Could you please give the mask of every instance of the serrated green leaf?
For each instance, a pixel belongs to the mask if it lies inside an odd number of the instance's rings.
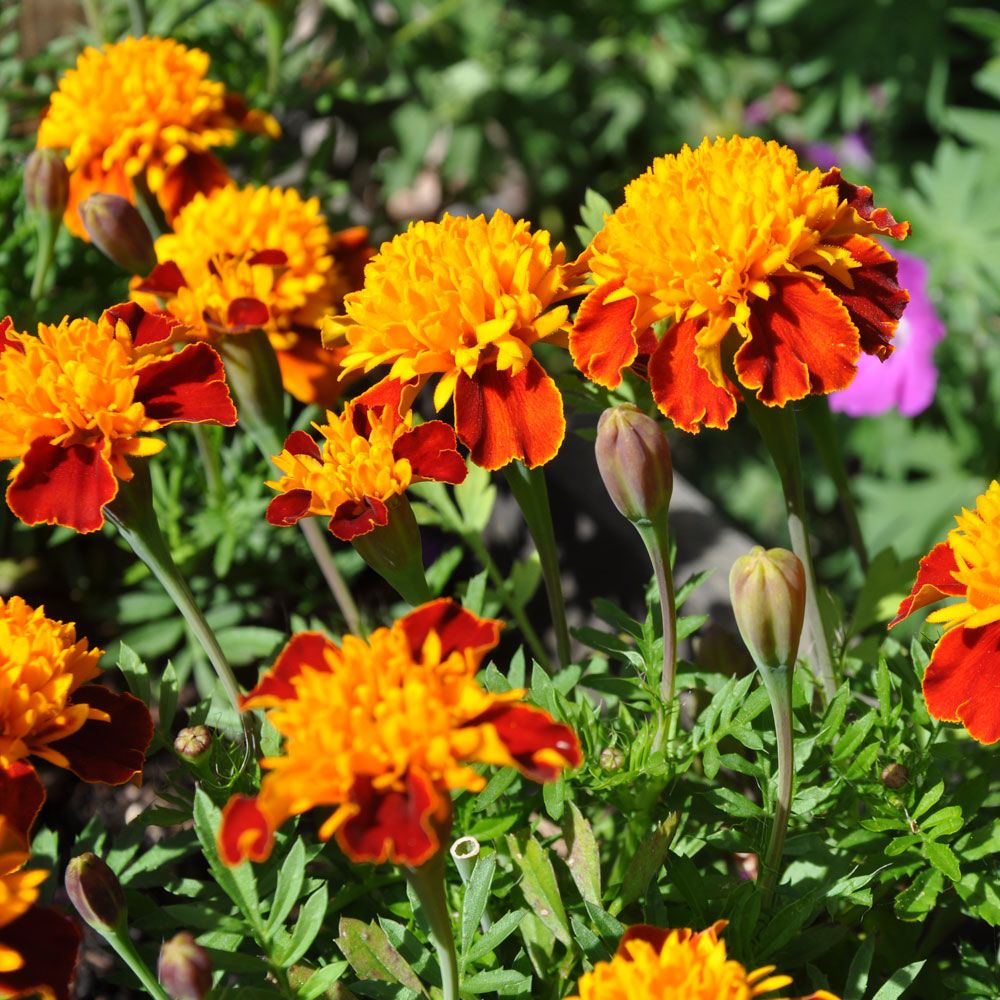
[[[426,995],[424,988],[411,967],[389,940],[384,930],[376,923],[367,924],[354,918],[340,917],[337,945],[360,979],[398,983],[422,995]]]
[[[298,962],[305,954],[319,933],[325,917],[328,900],[328,886],[324,884],[306,900],[300,911],[298,918],[286,946],[278,950],[273,959],[282,967],[286,968]]]
[[[301,895],[305,877],[306,853],[304,842],[299,836],[293,840],[292,846],[284,860],[278,875],[275,891],[267,924],[268,932],[282,926]]]
[[[569,816],[563,827],[564,834],[569,851],[567,862],[571,876],[583,899],[599,905],[601,898],[601,874],[599,849],[590,823],[583,815],[573,801],[569,802]]]
[[[519,838],[509,834],[506,839],[515,866],[520,870],[522,877],[520,885],[522,893],[530,909],[545,926],[559,941],[568,946],[572,943],[569,926],[552,863],[545,851],[534,837]]]
[[[467,954],[474,935],[486,911],[496,867],[496,856],[492,853],[479,855],[465,889],[461,915],[461,946],[463,956]]]
[[[909,921],[922,920],[933,908],[944,884],[944,876],[938,869],[930,868],[919,873],[907,888],[897,895],[894,904],[895,912],[900,919]]]
[[[497,948],[513,933],[517,930],[522,920],[529,912],[525,909],[518,909],[507,913],[499,919],[481,936],[473,942],[465,957],[467,962],[473,962],[478,961]]]
[[[922,969],[925,964],[925,959],[910,964],[896,971],[876,993],[871,1000],[896,1000],[908,989]]]
[[[961,877],[961,870],[957,858],[951,848],[945,844],[935,841],[925,841],[923,848],[924,855],[936,868],[953,881],[959,881]]]

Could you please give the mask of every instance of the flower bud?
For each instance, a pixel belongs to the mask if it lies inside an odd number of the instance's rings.
[[[607,771],[615,771],[620,769],[624,766],[625,760],[625,755],[622,750],[616,747],[605,747],[600,754],[599,761],[601,768]]]
[[[672,461],[667,439],[657,422],[631,405],[625,404],[606,409],[599,419],[595,451],[598,467],[607,492],[622,515],[634,523],[654,520],[667,511],[672,491]]]
[[[183,728],[177,735],[173,744],[174,751],[188,762],[194,764],[199,763],[207,757],[211,750],[213,743],[213,737],[211,732],[204,724]]]
[[[212,966],[208,953],[195,940],[189,932],[183,930],[162,945],[159,957],[157,972],[160,983],[173,1000],[201,1000],[208,995],[212,985]]]
[[[79,213],[86,231],[95,245],[110,259],[130,274],[147,275],[157,264],[152,236],[138,211],[126,198],[113,194],[97,193],[88,197],[79,207]]]
[[[26,159],[23,179],[26,204],[31,211],[46,214],[56,220],[60,219],[66,210],[69,194],[69,175],[61,155],[55,149],[36,149]]]
[[[909,771],[904,765],[894,762],[886,766],[881,773],[881,780],[884,786],[892,790],[896,790],[904,786],[909,780]]]
[[[731,601],[741,636],[758,666],[774,669],[793,666],[796,658],[803,624],[806,592],[805,572],[800,560],[790,551],[778,548],[767,550],[757,546],[747,555],[736,560],[730,574],[730,589]]]
[[[127,913],[125,896],[118,878],[104,861],[92,853],[87,852],[70,861],[65,874],[65,888],[74,906],[80,915],[90,926],[99,931],[117,930],[123,926]]]

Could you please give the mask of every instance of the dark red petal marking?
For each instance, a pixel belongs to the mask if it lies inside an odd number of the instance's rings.
[[[0,320],[0,355],[8,348],[13,348],[23,354],[25,350],[19,341],[8,338],[6,334],[13,330],[13,320],[8,316]]]
[[[286,253],[279,249],[265,249],[255,253],[247,259],[247,263],[251,265],[265,265],[275,267],[281,267],[287,265],[288,261],[288,257]]]
[[[416,867],[426,862],[440,847],[440,836],[450,822],[450,801],[437,790],[426,777],[412,771],[406,775],[405,790],[375,790],[369,777],[359,777],[352,790],[351,803],[360,810],[337,831],[337,841],[347,856],[355,862],[381,863],[387,861]]]
[[[84,533],[100,529],[104,522],[103,507],[117,495],[118,483],[109,462],[102,455],[100,441],[66,447],[54,446],[49,438],[39,438],[33,442],[24,456],[20,470],[8,487],[6,497],[10,510],[25,524],[59,524]]]
[[[419,659],[426,639],[433,630],[441,641],[441,654],[444,658],[457,650],[472,649],[481,655],[498,644],[503,623],[497,620],[482,618],[465,609],[450,598],[440,598],[423,605],[405,615],[399,622],[406,634],[413,658]]]
[[[117,694],[102,685],[94,683],[79,688],[72,699],[74,704],[86,704],[111,716],[109,721],[89,720],[76,732],[49,745],[67,758],[71,770],[84,781],[119,785],[141,776],[146,752],[152,740],[153,726],[149,711],[143,702],[127,693]]]
[[[901,602],[896,617],[888,624],[891,628],[920,608],[948,596],[963,596],[966,592],[965,585],[957,581],[953,575],[958,568],[953,551],[949,545],[943,542],[936,545],[920,562],[917,576],[910,594]]]
[[[20,969],[10,972],[0,972],[0,997],[27,997],[37,993],[47,994],[58,1000],[70,1000],[70,985],[75,972],[81,936],[73,922],[52,908],[32,907],[18,918],[0,928],[0,944],[22,956],[24,963]]]
[[[140,347],[169,341],[173,330],[178,324],[176,320],[164,313],[148,312],[134,302],[125,302],[105,309],[104,318],[110,317],[112,321],[124,323],[132,333],[133,346]]]
[[[843,179],[839,168],[833,168],[823,178],[822,186],[837,186],[839,198],[843,201],[847,201],[860,217],[877,227],[879,232],[896,239],[903,239],[909,234],[910,228],[909,223],[896,221],[888,209],[875,207],[872,189],[866,186],[856,186]]]
[[[274,526],[285,527],[293,526],[309,513],[313,495],[311,491],[303,489],[294,489],[284,494],[280,494],[271,500],[266,511],[266,520]]]
[[[362,289],[364,282],[364,270],[367,263],[376,252],[368,243],[369,232],[365,226],[356,226],[333,234],[330,243],[330,250],[336,264],[337,274],[345,276],[348,292]]]
[[[149,417],[165,425],[177,422],[210,423],[232,426],[236,423],[237,415],[225,378],[223,363],[217,352],[207,344],[193,344],[172,355],[154,360],[139,371],[134,398],[143,404]]]
[[[147,277],[136,286],[137,290],[156,294],[162,297],[172,297],[182,288],[187,286],[186,280],[178,265],[172,261],[168,261],[156,265]]]
[[[703,424],[715,428],[726,428],[736,411],[738,390],[727,378],[725,387],[719,387],[712,382],[707,372],[699,365],[696,355],[696,336],[701,326],[697,321],[686,320],[671,326],[649,356],[648,374],[652,395],[659,408],[678,428],[696,434]]]
[[[4,770],[0,770],[0,811],[8,823],[10,828],[23,843],[23,849],[27,849],[30,839],[31,828],[45,800],[45,791],[33,767],[25,761],[17,761]],[[4,848],[0,844],[0,852]]]
[[[388,511],[385,504],[377,498],[365,496],[362,501],[346,501],[339,506],[329,521],[329,530],[342,541],[350,541],[354,538],[367,534],[373,530],[388,523]]]
[[[553,749],[562,756],[569,767],[578,767],[583,761],[577,736],[569,726],[555,721],[544,710],[521,704],[498,704],[465,724],[471,726],[489,724],[494,726],[500,739],[517,762],[518,768],[528,777],[541,782],[555,780],[563,768],[538,759],[540,750]]]
[[[227,325],[233,329],[263,327],[270,322],[270,312],[266,304],[257,299],[249,297],[238,297],[231,301],[227,310]]]
[[[401,435],[392,446],[394,459],[407,459],[410,463],[414,479],[457,484],[463,482],[468,472],[466,463],[457,450],[457,442],[454,429],[442,421],[432,420],[419,425]]]
[[[603,386],[614,388],[621,383],[623,371],[635,361],[639,351],[637,333],[634,323],[638,300],[632,295],[607,305],[607,297],[622,288],[624,282],[612,281],[598,287],[588,294],[581,304],[569,336],[569,347],[574,363],[587,378]]]
[[[631,962],[632,956],[625,945],[633,941],[643,941],[651,945],[657,953],[661,951],[665,942],[671,933],[669,929],[658,928],[650,925],[641,924],[628,927],[621,938],[617,951],[617,955]]]
[[[220,857],[226,865],[235,866],[248,859],[259,862],[267,859],[273,846],[273,834],[263,813],[257,805],[257,799],[235,794],[224,807],[218,835],[218,848]]]
[[[378,383],[356,397],[352,402],[356,409],[361,407],[374,408],[384,406],[389,406],[399,415],[409,408],[413,398],[418,389],[418,381],[405,382],[395,378],[387,378]]]
[[[302,430],[296,430],[289,434],[284,443],[284,449],[293,455],[307,455],[319,461],[322,457],[320,447],[308,433]]]
[[[213,154],[205,152],[189,152],[187,156],[177,165],[168,169],[163,184],[157,194],[157,198],[166,216],[168,224],[173,222],[178,212],[198,193],[207,193],[215,188],[231,183],[230,177],[225,167]]]
[[[315,631],[295,634],[282,649],[271,668],[261,677],[257,685],[246,695],[241,698],[241,708],[260,699],[292,700],[298,697],[292,681],[307,668],[322,672],[329,672],[331,668],[326,655],[328,651],[335,651],[338,647],[326,636]]]

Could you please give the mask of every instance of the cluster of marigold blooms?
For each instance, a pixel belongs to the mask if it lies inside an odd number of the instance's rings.
[[[0,457],[13,460],[6,502],[21,521],[95,531],[138,463],[165,447],[153,433],[175,422],[234,424],[238,421],[217,346],[249,330],[265,330],[279,357],[285,388],[300,400],[332,407],[352,377],[387,368],[382,380],[315,426],[323,442],[300,430],[286,438],[267,518],[278,526],[321,515],[336,538],[350,541],[388,523],[394,499],[419,480],[461,483],[469,460],[490,471],[518,460],[535,469],[558,454],[566,428],[561,394],[533,351],[540,342],[567,349],[582,376],[613,390],[628,370],[647,380],[659,410],[681,429],[725,428],[747,394],[773,407],[847,387],[862,353],[886,358],[907,297],[897,284],[897,263],[879,238],[903,238],[909,229],[836,171],[802,170],[792,150],[754,138],[720,138],[654,161],[576,261],[544,231],[502,213],[415,223],[372,254],[361,229],[331,234],[316,202],[279,188],[235,186],[212,150],[245,130],[277,135],[277,123],[207,78],[208,56],[169,40],[144,37],[85,51],[62,80],[39,127],[38,147],[65,152],[67,227],[87,239],[78,209],[94,193],[157,206],[173,230],[156,240],[148,271],[133,275],[131,302],[112,306],[96,321],[81,317],[21,334],[8,319],[0,327]],[[264,709],[284,739],[282,754],[265,760],[260,795],[229,801],[219,835],[220,854],[229,865],[268,857],[275,832],[287,818],[315,807],[332,810],[319,829],[353,860],[419,868],[440,853],[450,830],[452,790],[479,791],[486,780],[473,764],[505,765],[541,782],[583,762],[576,734],[515,692],[488,693],[475,678],[502,627],[441,598],[366,637],[296,634],[241,704],[246,711]],[[28,867],[27,839],[42,798],[28,755],[72,769],[85,780],[119,783],[139,777],[152,726],[144,705],[95,683],[99,651],[15,597],[0,608],[0,997],[28,991],[66,997],[78,936],[65,918],[34,905],[42,874]],[[976,698],[974,681],[1000,630],[1000,592],[989,567],[1000,543],[1000,488],[997,484],[926,559],[900,617],[943,595],[965,600],[935,617],[949,625],[927,672],[925,691],[932,714],[962,721],[977,740],[1000,739],[995,706]],[[579,998],[669,997],[746,998],[785,988],[790,978],[728,960],[718,924],[700,932],[633,927],[615,957],[580,979]],[[411,405],[435,376],[430,399],[436,412],[451,404],[452,421],[416,421]]]

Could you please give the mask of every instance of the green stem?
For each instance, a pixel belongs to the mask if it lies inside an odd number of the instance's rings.
[[[127,7],[129,12],[131,31],[136,38],[144,36],[147,32],[147,15],[144,0],[127,0]]]
[[[520,460],[507,465],[504,470],[505,476],[512,493],[519,505],[539,556],[556,638],[557,658],[560,666],[565,667],[571,662],[570,640],[553,524],[547,488],[543,468],[528,469]]]
[[[787,667],[774,670],[757,664],[770,699],[774,721],[778,755],[777,782],[773,824],[767,850],[764,858],[761,885],[765,905],[770,905],[780,872],[782,855],[788,824],[793,794],[794,766],[794,755],[791,704],[792,688],[792,670]]]
[[[240,705],[240,689],[229,663],[211,627],[205,619],[185,580],[173,560],[160,528],[153,507],[148,465],[136,462],[134,466],[135,474],[131,482],[121,483],[118,495],[106,509],[107,515],[136,554],[157,578],[180,612],[210,660],[231,704],[240,717],[248,748],[252,749],[256,742],[253,715],[242,712]]]
[[[154,240],[165,233],[169,229],[162,211],[157,200],[150,190],[144,174],[141,173],[132,178],[136,207]]]
[[[840,508],[846,523],[850,543],[858,558],[863,571],[867,572],[869,565],[869,557],[861,528],[857,510],[846,469],[841,443],[834,423],[827,395],[818,395],[807,399],[804,413],[811,435],[826,469],[834,482],[837,491]]]
[[[537,633],[527,616],[523,605],[517,598],[502,575],[479,534],[469,531],[462,536],[487,572],[492,583],[503,599],[505,604],[531,648],[534,658],[547,671],[551,671],[551,661]]]
[[[127,928],[102,930],[101,932],[112,948],[138,979],[148,994],[156,1000],[171,1000],[143,959],[128,934]]]
[[[411,507],[404,494],[397,494],[386,502],[388,522],[354,538],[351,543],[367,564],[387,581],[405,601],[414,607],[431,600],[423,562],[421,536]]]
[[[215,442],[210,439],[206,427],[201,424],[192,424],[191,428],[203,467],[210,497],[214,506],[221,508],[225,500],[225,489],[222,476],[220,461],[219,450]]]
[[[459,1000],[459,973],[454,939],[445,891],[445,877],[444,851],[442,848],[424,865],[417,868],[404,868],[405,875],[419,902],[430,932],[430,938],[437,954],[442,980],[443,1000]]]
[[[277,93],[279,86],[283,51],[286,33],[285,20],[279,12],[266,5],[262,5],[265,29],[267,62],[267,94],[273,100]]]
[[[459,872],[463,885],[467,888],[474,871],[476,862],[480,855],[481,849],[480,842],[473,836],[464,836],[455,841],[450,848],[450,853]],[[484,909],[480,922],[482,933],[489,931],[493,924],[492,918],[488,911]]]
[[[38,239],[33,277],[30,292],[30,297],[33,303],[37,303],[42,295],[45,281],[53,261],[55,245],[61,223],[61,218],[54,218],[50,213],[39,211],[36,216],[36,226]]]
[[[807,585],[805,619],[812,642],[812,660],[826,703],[836,694],[837,686],[833,657],[819,605],[815,569],[809,542],[797,428],[794,411],[789,407],[768,407],[758,401],[749,392],[744,394],[744,402],[770,454],[780,478],[784,496],[789,535],[793,551],[803,564]]]
[[[350,632],[359,636],[364,634],[360,614],[351,594],[334,560],[333,554],[327,542],[321,526],[315,518],[307,517],[300,520],[299,525],[317,564],[345,620]]]

